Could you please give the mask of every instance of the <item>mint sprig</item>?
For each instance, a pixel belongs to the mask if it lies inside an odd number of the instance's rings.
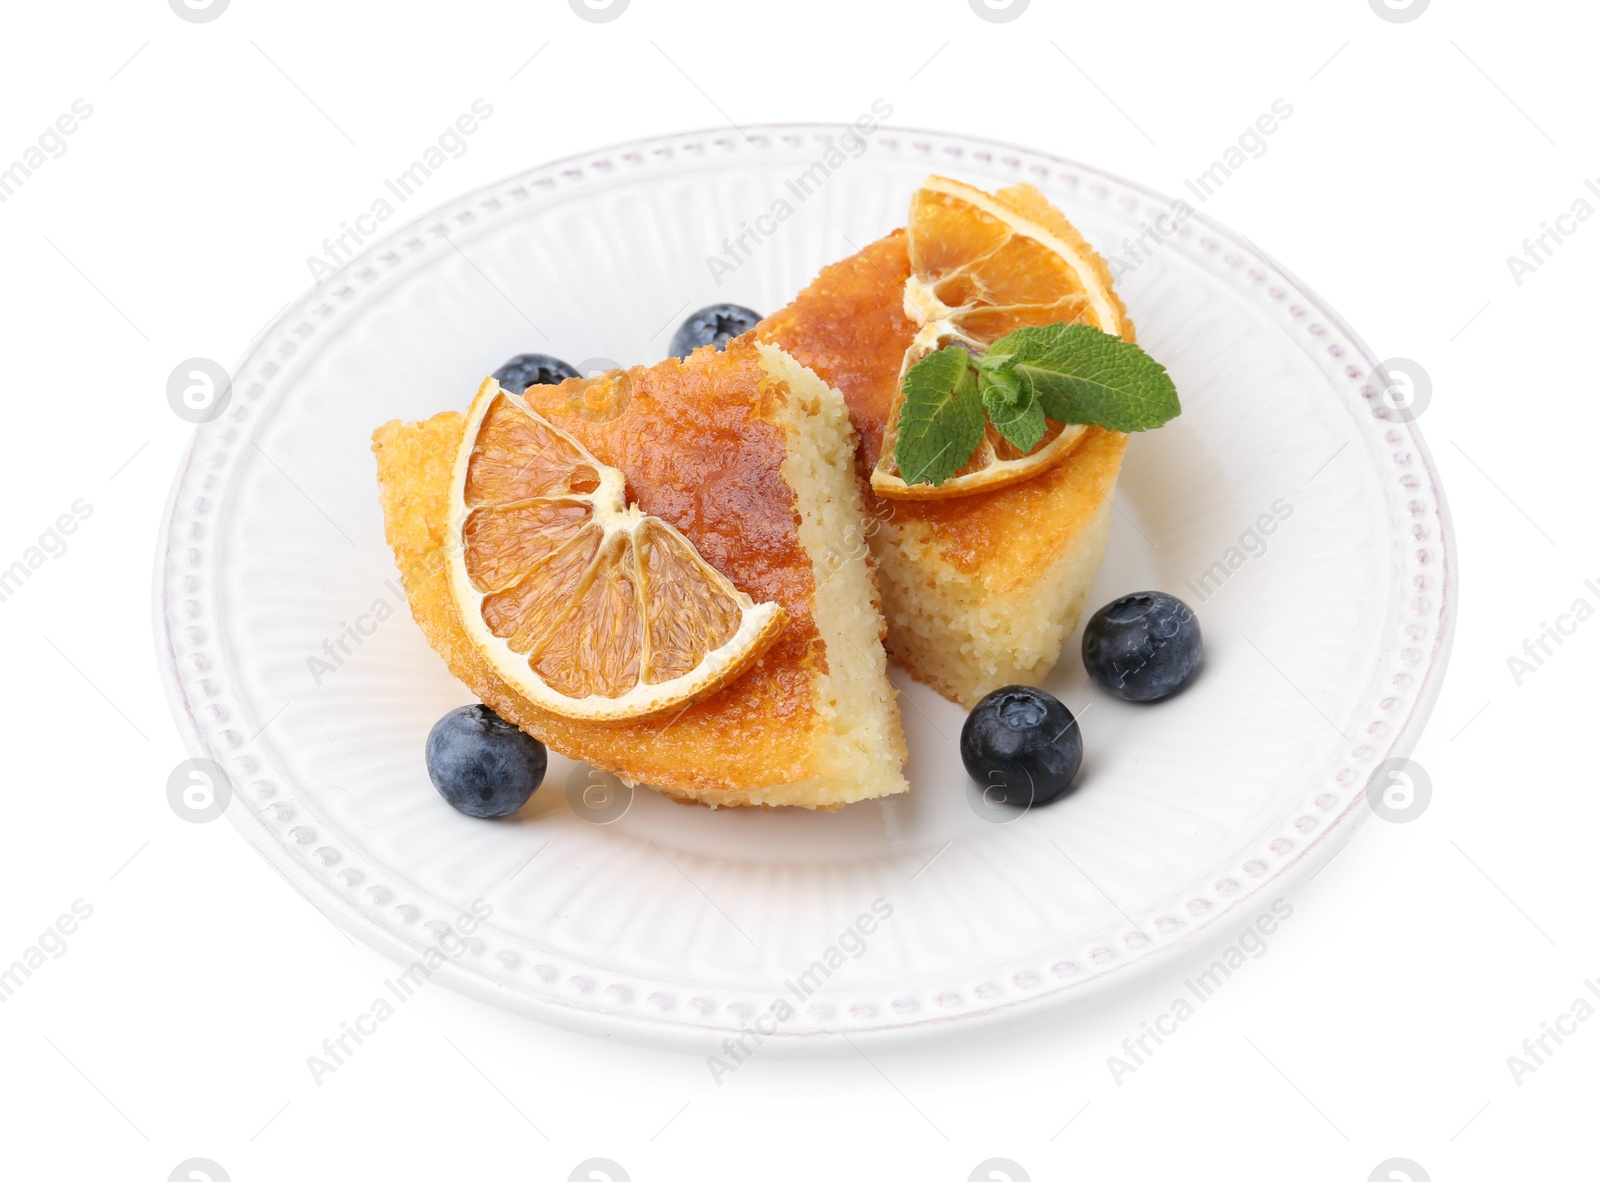
[[[903,381],[904,396],[895,443],[895,462],[907,483],[942,484],[964,464],[983,440],[985,409],[979,393],[978,375],[969,353],[961,347],[947,347],[926,355],[908,370]]]
[[[1093,425],[1124,433],[1157,428],[1181,412],[1176,390],[1166,370],[1137,345],[1087,325],[1056,324],[1021,328],[999,339],[979,358],[960,345],[946,346],[922,358],[905,374],[894,454],[903,481],[941,485],[966,463],[982,442],[985,417],[1001,436],[1023,453],[1033,449],[1044,436],[1047,418],[1063,424]]]

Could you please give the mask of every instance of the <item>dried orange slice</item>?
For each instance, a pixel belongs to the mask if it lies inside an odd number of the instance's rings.
[[[1017,327],[1058,323],[1085,323],[1132,341],[1133,329],[1113,288],[1109,267],[1068,221],[1031,186],[1017,186],[992,195],[961,182],[933,176],[914,194],[906,233],[911,272],[904,285],[904,311],[916,327],[916,335],[905,354],[900,377],[921,358],[944,345],[961,344],[976,354]],[[941,499],[992,490],[1030,478],[1066,458],[1087,428],[1049,421],[1042,441],[1022,454],[988,424],[983,442],[956,475],[939,485],[904,482],[894,461],[894,444],[901,403],[898,393],[889,410],[880,457],[870,479],[874,493],[894,499]]]
[[[536,704],[565,717],[591,721],[636,718],[688,704],[734,679],[769,647],[785,623],[785,612],[777,602],[756,603],[707,563],[677,528],[626,503],[624,473],[599,462],[589,451],[491,378],[484,382],[471,405],[453,471],[447,537],[447,560],[453,600],[470,640],[504,680]]]

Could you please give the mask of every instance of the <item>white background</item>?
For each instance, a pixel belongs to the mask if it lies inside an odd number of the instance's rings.
[[[1013,1158],[1033,1177],[1366,1179],[1380,1160],[1412,1157],[1436,1180],[1576,1175],[1592,1154],[1600,1020],[1587,1023],[1519,1086],[1505,1062],[1600,976],[1593,916],[1594,670],[1600,623],[1587,623],[1518,687],[1506,660],[1600,579],[1594,516],[1596,218],[1518,286],[1505,259],[1600,180],[1593,60],[1600,23],[1591,5],[1441,0],[1408,24],[1380,20],[1365,0],[1089,3],[1041,0],[1009,24],[981,21],[963,0],[816,0],[780,5],[638,0],[614,23],[584,22],[561,0],[481,0],[473,4],[237,0],[212,23],[181,21],[164,1],[8,5],[0,48],[0,168],[82,97],[94,113],[0,209],[6,392],[0,566],[8,565],[79,497],[94,513],[0,610],[8,787],[0,868],[0,963],[19,955],[77,898],[94,908],[67,946],[0,1006],[0,1171],[8,1177],[164,1179],[183,1158],[213,1158],[235,1179],[498,1177],[561,1180],[583,1158],[614,1158],[635,1179],[965,1178],[980,1159]],[[149,621],[152,554],[170,479],[191,430],[167,408],[164,383],[178,361],[201,354],[232,364],[260,328],[310,281],[306,261],[478,96],[496,112],[430,186],[428,205],[532,164],[628,138],[729,122],[853,119],[880,95],[895,106],[891,123],[992,136],[1087,161],[1176,195],[1279,96],[1296,114],[1206,208],[1307,280],[1376,350],[1421,361],[1435,385],[1422,425],[1449,493],[1461,555],[1461,612],[1448,681],[1416,757],[1433,776],[1433,806],[1411,825],[1373,823],[1309,886],[1264,955],[1120,1086],[1105,1059],[1177,996],[1181,973],[1054,1025],[905,1052],[804,1061],[760,1057],[718,1089],[699,1059],[561,1033],[438,990],[425,990],[336,1074],[314,1084],[304,1058],[368,1004],[392,965],[342,935],[270,871],[229,825],[185,825],[167,808],[163,784],[183,752],[159,688]]]

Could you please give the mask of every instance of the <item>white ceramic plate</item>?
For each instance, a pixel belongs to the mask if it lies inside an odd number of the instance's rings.
[[[1245,924],[1344,843],[1364,815],[1373,770],[1413,746],[1440,684],[1453,618],[1453,556],[1443,496],[1417,428],[1367,388],[1375,359],[1330,310],[1247,242],[1194,215],[1145,257],[1124,246],[1173,202],[1079,164],[989,142],[883,128],[862,143],[837,126],[785,126],[670,136],[550,164],[447,204],[376,246],[288,310],[238,367],[226,411],[202,427],[175,483],[156,584],[159,645],[175,711],[196,756],[218,761],[233,782],[232,821],[329,916],[404,964],[424,957],[463,913],[488,912],[463,943],[446,936],[434,980],[564,1026],[683,1042],[759,1024],[770,1046],[943,1030],[1078,1005],[1168,966],[1190,946]],[[1041,187],[1101,249],[1137,266],[1118,281],[1145,347],[1172,370],[1185,413],[1130,447],[1094,606],[1133,589],[1166,588],[1198,609],[1208,652],[1202,677],[1174,701],[1141,709],[1109,699],[1085,680],[1074,636],[1048,686],[1082,717],[1087,753],[1076,795],[1003,824],[985,818],[956,756],[963,711],[896,672],[911,751],[911,795],[825,814],[684,808],[641,788],[626,816],[607,826],[584,821],[566,802],[574,765],[554,755],[545,786],[515,822],[487,823],[456,815],[429,786],[421,751],[432,722],[470,697],[427,646],[406,610],[382,533],[368,438],[378,423],[465,406],[481,377],[518,351],[652,363],[689,309],[726,299],[768,311],[786,302],[820,267],[902,223],[910,192],[935,169],[989,188],[1025,180]],[[878,900],[893,913],[862,939],[844,933]]]

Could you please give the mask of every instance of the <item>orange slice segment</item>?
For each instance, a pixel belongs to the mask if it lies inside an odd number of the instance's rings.
[[[451,595],[469,639],[502,678],[533,702],[564,717],[589,720],[634,719],[688,704],[735,679],[771,645],[786,622],[778,603],[756,603],[707,562],[674,526],[625,503],[626,478],[491,379],[482,384],[470,408],[453,472],[447,539]]]
[[[1069,222],[1032,186],[1020,185],[991,194],[960,182],[933,176],[914,194],[906,233],[911,272],[904,285],[904,311],[916,326],[916,334],[902,361],[901,376],[922,357],[944,345],[959,344],[977,354],[1015,328],[1056,323],[1085,323],[1132,340],[1133,332],[1107,266]],[[895,430],[901,409],[898,394],[888,415],[880,457],[870,479],[874,493],[893,499],[940,499],[996,489],[1030,478],[1066,458],[1088,428],[1049,421],[1042,441],[1022,454],[989,426],[979,447],[956,474],[939,486],[904,482],[894,461]]]

